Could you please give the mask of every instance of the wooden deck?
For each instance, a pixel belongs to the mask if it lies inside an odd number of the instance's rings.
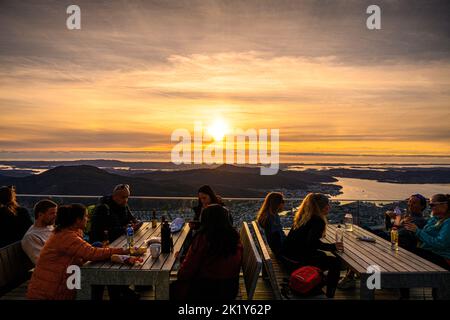
[[[253,299],[256,300],[272,300],[273,297],[269,281],[260,276],[258,280]],[[345,290],[337,290],[336,292],[335,299],[340,300],[359,300],[360,295],[359,290],[359,283],[357,283],[355,289]],[[396,300],[400,299],[400,294],[398,290],[394,289],[383,289],[381,290],[377,290],[375,294],[375,299],[388,300]],[[432,300],[431,292],[431,288],[418,289],[417,287],[410,290],[410,300]],[[26,282],[19,287],[0,298],[0,300],[25,300],[26,286]],[[151,288],[146,288],[145,290],[139,291],[141,295],[142,300],[155,300],[155,291]],[[246,300],[247,298],[243,276],[240,276],[240,293],[237,300]],[[176,280],[176,273],[172,271],[171,280]],[[107,291],[106,289],[104,298],[108,300]],[[345,276],[343,272],[341,276]]]

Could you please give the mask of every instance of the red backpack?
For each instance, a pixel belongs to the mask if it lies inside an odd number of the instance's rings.
[[[291,290],[297,293],[302,294],[307,294],[322,283],[322,272],[319,268],[312,266],[304,266],[292,272],[290,276],[289,282],[289,286]]]

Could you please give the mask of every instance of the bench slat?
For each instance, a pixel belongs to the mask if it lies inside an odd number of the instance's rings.
[[[19,285],[29,278],[29,271],[32,269],[33,265],[32,263],[21,247],[21,243],[22,242],[18,241],[0,249],[0,295],[10,290]]]
[[[259,248],[262,253],[263,259],[263,264],[267,274],[276,300],[280,300],[283,298],[281,292],[280,284],[284,278],[289,277],[289,274],[280,264],[275,257],[275,256],[268,245],[264,235],[257,221],[252,221],[253,230],[256,236],[256,242]]]
[[[242,268],[244,277],[244,281],[247,293],[247,297],[250,301],[253,298],[256,288],[257,283],[262,266],[262,261],[261,257],[258,252],[255,244],[252,237],[248,224],[244,221],[240,233],[244,251],[243,249]]]

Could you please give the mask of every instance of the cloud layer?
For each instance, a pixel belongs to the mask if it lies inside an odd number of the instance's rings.
[[[1,112],[0,149],[15,150],[170,150],[170,133],[177,128],[192,128],[194,121],[209,122],[216,117],[225,117],[234,128],[280,128],[282,152],[314,152],[450,154],[448,118],[450,114],[450,6],[448,1],[382,1],[382,31],[370,31],[365,28],[365,9],[370,1],[132,1],[77,1],[82,11],[82,31],[68,31],[65,27],[67,1],[6,1],[0,1],[0,108]]]

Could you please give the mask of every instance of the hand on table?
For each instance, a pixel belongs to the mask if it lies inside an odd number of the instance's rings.
[[[341,242],[334,244],[336,245],[336,249],[339,251],[344,251],[344,244]]]
[[[200,226],[200,225],[199,221],[198,221],[192,220],[194,221],[190,221],[188,222],[190,229],[195,230],[197,230]]]
[[[130,253],[130,249],[128,248],[118,248],[122,250],[121,254],[120,252],[119,254],[124,255],[129,255]]]
[[[143,225],[143,222],[138,220],[139,221],[134,222],[132,225],[133,230],[136,231]]]

